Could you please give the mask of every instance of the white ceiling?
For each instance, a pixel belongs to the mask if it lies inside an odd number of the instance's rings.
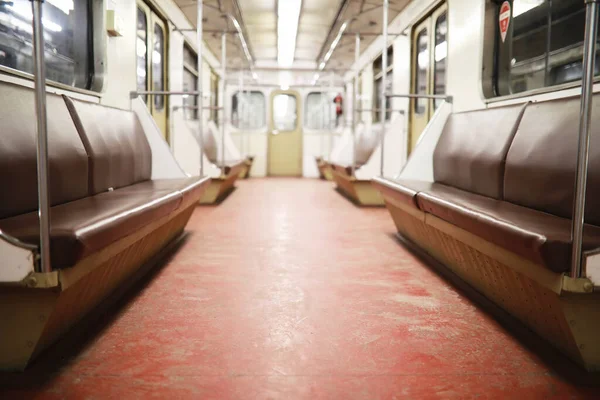
[[[357,16],[348,27],[325,69],[334,70],[341,74],[352,65],[354,58],[354,48],[355,32],[363,33],[360,49],[365,50],[382,30],[382,0],[303,0],[299,23],[295,54],[294,68],[313,69],[320,63],[343,22]],[[275,67],[277,60],[277,0],[204,0],[204,23],[205,39],[212,52],[220,59],[221,35],[222,30],[234,31],[233,24],[221,15],[225,12],[231,13],[238,19],[246,37],[255,65]],[[247,62],[237,35],[228,35],[227,48],[228,68],[247,68]],[[175,0],[194,26],[196,22],[196,2],[192,0]],[[390,0],[389,21],[390,23],[398,14],[411,0]]]

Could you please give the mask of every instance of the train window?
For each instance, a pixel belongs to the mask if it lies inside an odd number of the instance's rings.
[[[183,91],[197,91],[197,78],[198,74],[197,69],[197,55],[186,43],[184,46],[184,54],[183,61],[184,59],[183,78]],[[183,99],[183,105],[188,107],[198,106],[198,96],[185,96]],[[184,114],[186,119],[198,120],[198,109],[184,109]]]
[[[381,89],[383,73],[382,67],[383,61],[382,56],[380,56],[374,61],[373,66],[374,84],[373,103],[374,107],[373,114],[373,122],[378,122],[380,121],[381,95]],[[389,46],[387,52],[387,70],[386,91],[391,93],[392,89],[393,58],[393,46]],[[386,111],[386,120],[390,120],[391,116],[391,111]]]
[[[330,128],[335,118],[335,105],[331,96],[325,92],[312,92],[307,95],[306,99],[305,126],[310,129],[323,129]]]
[[[155,23],[154,28],[154,40],[152,56],[153,84],[154,90],[159,91],[165,90],[164,79],[165,81],[164,72],[164,33],[162,27]],[[154,105],[157,111],[164,109],[164,96],[154,96]]]
[[[147,64],[148,58],[148,52],[146,44],[147,42],[147,18],[146,13],[142,9],[138,7],[137,12],[137,42],[136,46],[137,60],[137,91],[148,91],[148,80],[147,82],[148,68]],[[147,104],[147,96],[145,95],[141,97]]]
[[[264,127],[266,123],[266,103],[264,94],[259,91],[245,91],[235,93],[232,97],[232,113],[231,117],[233,126],[237,128],[254,129],[259,129]]]
[[[295,96],[287,94],[277,94],[273,100],[273,121],[275,129],[281,132],[292,131],[296,129],[298,121],[297,114],[297,100]]]
[[[93,82],[93,67],[91,62],[93,49],[91,45],[93,32],[92,25],[92,6],[90,1],[70,1],[50,0],[43,3],[44,27],[44,35],[46,42],[45,58],[47,79],[56,82],[83,89],[91,89]],[[33,33],[31,1],[0,1],[0,65],[16,70],[28,73],[33,73],[32,37]]]
[[[357,108],[361,109],[364,108],[363,100],[362,95],[362,75],[361,73],[358,77],[358,83],[354,80],[354,87],[356,91],[356,94]],[[363,111],[360,111],[356,113],[356,123],[361,123],[363,119],[362,112]]]
[[[507,1],[497,5],[495,24],[497,38],[497,57],[495,91],[497,95],[508,95],[580,80],[582,71],[581,64],[585,23],[585,3],[578,0],[515,0],[511,3]],[[508,26],[501,27],[503,18],[508,21]]]
[[[218,108],[219,100],[219,76],[211,68],[211,74],[210,97],[210,120],[214,121],[217,126],[219,125],[219,112]]]
[[[427,82],[429,62],[429,41],[427,28],[423,28],[417,35],[417,62],[415,78],[415,86],[416,94],[427,94]],[[425,114],[428,99],[420,98],[415,100],[415,114]]]
[[[447,13],[445,12],[439,16],[435,22],[435,32],[434,55],[434,94],[438,95],[446,93],[446,69],[447,47]],[[435,98],[434,103],[436,109],[440,106],[443,100]]]

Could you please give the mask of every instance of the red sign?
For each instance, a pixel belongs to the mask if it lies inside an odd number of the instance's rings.
[[[510,23],[511,15],[511,9],[509,1],[505,1],[501,6],[499,16],[499,26],[501,37],[502,42],[504,43]]]

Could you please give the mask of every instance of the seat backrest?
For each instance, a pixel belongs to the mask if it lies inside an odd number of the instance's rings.
[[[355,155],[355,160],[356,166],[361,166],[367,163],[370,159],[372,155],[379,145],[381,141],[382,132],[381,127],[377,127],[371,126],[371,129],[363,129],[357,133],[355,144],[356,142]]]
[[[506,156],[527,104],[517,105],[451,114],[446,123],[434,152],[434,178],[436,182],[451,186],[474,193],[502,200]]]
[[[580,106],[580,96],[532,104],[527,107],[507,156],[505,179],[505,200],[517,204],[565,218],[571,218],[576,171]],[[595,96],[593,103],[587,189],[586,222],[600,226],[600,208],[595,206],[600,197],[600,96]]]
[[[65,100],[86,150],[89,155],[90,166],[89,175],[89,194],[92,195],[107,191],[110,188],[117,188],[131,185],[151,178],[152,160],[151,149],[139,120],[133,112],[72,99],[64,96]]]
[[[36,145],[37,141],[36,116],[34,90],[16,85],[1,83],[0,88],[0,169],[0,219],[38,210]],[[63,100],[60,96],[47,93],[47,118],[49,181],[50,204],[57,205],[76,200],[87,196],[88,182],[88,165],[87,154]]]
[[[219,164],[219,156],[218,152],[219,148],[216,138],[216,133],[218,129],[214,121],[208,121],[207,125],[207,129],[204,129],[203,142],[203,149],[204,153],[209,161],[214,164]]]

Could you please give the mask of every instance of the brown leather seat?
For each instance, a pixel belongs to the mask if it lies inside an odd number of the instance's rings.
[[[152,153],[142,127],[137,117],[133,112],[104,106],[97,104],[75,100],[63,96],[78,132],[89,156],[90,163],[89,172],[89,195],[105,192],[110,188],[115,189],[151,179]]]
[[[35,99],[33,90],[22,86],[3,83],[0,87],[1,94],[0,101],[0,177],[0,219],[35,211],[38,207],[37,182],[36,139]],[[48,153],[50,201],[51,205],[58,205],[86,197],[88,193],[88,156],[73,123],[63,99],[59,96],[48,93],[47,102]]]
[[[418,193],[417,200],[420,209],[469,232],[556,272],[565,272],[569,269],[572,245],[570,220],[500,200],[471,193],[441,184],[434,183],[429,190]],[[586,225],[584,237],[584,246],[585,250],[600,247],[600,227]]]
[[[167,193],[178,192],[182,194],[182,201],[179,207],[182,208],[186,208],[199,200],[203,191],[210,181],[208,178],[191,177],[189,178],[151,180],[124,187],[116,190],[121,193]]]
[[[151,181],[151,150],[137,117],[131,112],[73,100],[48,93],[49,166],[51,211],[51,260],[54,268],[71,267],[86,257],[162,218],[183,207],[189,207],[199,200],[202,190],[209,180],[205,178],[191,178]],[[0,197],[0,229],[27,243],[39,243],[39,226],[37,210],[35,119],[30,117],[35,110],[33,90],[18,86],[1,84],[4,96],[0,97],[0,117],[3,121],[0,149],[0,184],[7,195]]]
[[[448,118],[434,152],[434,181],[471,192],[495,198],[502,199],[504,182],[504,168],[506,157],[527,105],[520,105],[452,114]]]
[[[53,207],[51,211],[51,257],[53,268],[57,269],[71,267],[84,258],[120,239],[133,233],[150,223],[175,211],[182,201],[182,195],[178,191],[156,192],[142,191],[138,192],[115,190]],[[1,229],[27,243],[39,243],[39,225],[37,211],[26,214],[0,220]]]
[[[397,181],[377,184],[380,189],[390,197],[416,207],[555,272],[568,271],[572,249],[571,220],[577,144],[577,130],[579,114],[579,97],[529,105],[520,105],[450,115],[434,152],[434,176],[436,183],[431,184],[413,181]],[[595,203],[600,195],[600,127],[600,106],[596,101],[591,145],[587,201],[589,206]],[[586,208],[586,221],[595,225],[586,225],[584,232],[584,251],[600,247],[600,211],[594,206]]]
[[[430,190],[433,184],[434,183],[421,181],[396,179],[397,180],[393,180],[393,184],[388,185],[377,182],[372,182],[383,195],[392,197],[394,200],[414,207],[419,208],[417,201],[417,194],[420,192]]]

